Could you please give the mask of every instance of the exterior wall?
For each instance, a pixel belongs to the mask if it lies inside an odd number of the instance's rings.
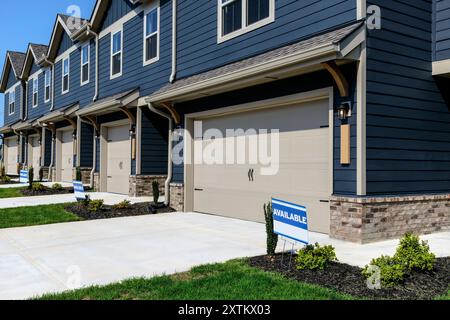
[[[72,47],[73,43],[68,34],[64,32],[62,37],[60,43],[57,53],[58,56],[62,54],[70,48]]]
[[[414,1],[414,6],[409,2],[372,0],[367,3],[378,5],[382,11],[382,30],[368,30],[367,94],[367,195],[442,193],[449,193],[450,179],[450,112],[432,75],[431,52],[432,45],[431,1]]]
[[[327,0],[323,1],[309,0],[296,1],[290,0],[276,0],[276,20],[272,23],[248,33],[219,44],[217,42],[217,17],[218,13],[217,1],[203,0],[181,0],[177,3],[179,7],[178,17],[178,77],[181,78],[224,65],[288,44],[321,32],[356,20],[356,0]]]
[[[175,210],[179,212],[183,212],[184,210],[184,185],[181,183],[171,183],[170,186],[170,202],[169,206]]]
[[[83,122],[81,124],[81,140],[79,141],[80,145],[80,149],[81,151],[79,157],[80,157],[80,161],[79,165],[82,167],[92,167],[93,161],[93,127],[90,125]]]
[[[407,232],[413,232],[417,234],[426,234],[443,231],[450,230],[450,195],[408,196],[391,197],[357,198],[337,197],[332,199],[331,204],[331,237],[343,240],[361,243],[365,243],[402,237]]]
[[[175,106],[184,121],[184,114],[199,112],[205,110],[237,105],[249,102],[268,99],[333,86],[334,82],[326,71],[322,71],[313,73],[283,80],[275,81],[270,83],[215,96],[178,104]],[[352,116],[349,120],[351,127],[351,165],[347,166],[341,165],[339,160],[340,150],[340,121],[335,113],[334,144],[334,194],[345,195],[356,195],[356,122],[357,108],[355,96],[356,76],[356,65],[346,65],[341,68],[349,81],[351,93],[350,100],[354,101]],[[184,170],[183,165],[174,166],[174,174],[173,181],[180,183],[184,182]],[[341,102],[336,87],[334,101],[335,107],[339,106]]]
[[[433,29],[434,27],[433,57],[435,61],[450,59],[450,0],[433,0]]]
[[[10,115],[9,114],[9,93],[4,94],[4,124],[6,125],[11,124],[18,121],[21,117],[22,93],[22,85],[20,84],[16,86],[15,91],[15,110],[14,114]],[[14,75],[12,69],[10,72],[10,78],[8,81],[7,90],[11,88],[18,83]]]
[[[147,175],[131,175],[129,181],[129,196],[134,197],[153,196],[152,184],[155,180],[159,182],[159,186],[160,196],[164,196],[165,192],[165,181],[167,178],[167,176]]]
[[[102,22],[102,26],[101,29],[103,30],[137,7],[139,6],[137,5],[133,5],[130,1],[116,0],[110,0],[109,3],[107,10],[107,13],[104,18]]]
[[[33,63],[33,67],[30,73],[30,77],[33,78],[38,72],[38,105],[35,107],[33,107],[33,81],[29,80],[27,83],[28,90],[27,91],[27,105],[28,119],[35,119],[49,112],[51,105],[51,99],[47,102],[45,102],[45,72],[46,68],[40,68]],[[52,90],[52,88],[49,89]]]
[[[90,176],[92,169],[93,168],[85,167],[80,167],[82,182],[84,184],[90,184]],[[76,168],[73,169],[73,175],[72,173],[73,179],[76,179]]]
[[[52,135],[51,131],[46,129],[45,134],[45,141],[44,160],[44,166],[49,166],[51,162],[51,153],[52,139]]]

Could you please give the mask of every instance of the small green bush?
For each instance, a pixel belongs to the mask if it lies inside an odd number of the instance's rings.
[[[154,203],[157,204],[158,204],[160,194],[159,189],[160,185],[158,181],[156,180],[155,179],[152,183],[153,199]]]
[[[129,208],[131,204],[130,201],[126,200],[123,200],[123,201],[115,205],[114,206],[115,209],[127,209]]]
[[[89,195],[86,195],[85,199],[80,201],[80,202],[84,207],[88,207],[91,202],[91,199]]]
[[[63,186],[62,185],[58,183],[54,183],[51,188],[53,189],[51,190],[59,191],[63,190]]]
[[[394,256],[395,259],[400,263],[409,271],[413,270],[420,271],[429,271],[433,270],[436,257],[430,250],[428,243],[425,241],[421,241],[417,235],[411,233],[407,233],[401,240],[399,245]]]
[[[76,170],[76,179],[74,180],[78,181],[82,181],[82,173],[80,167],[77,167]]]
[[[0,178],[2,178],[6,177],[6,169],[4,165],[1,165],[0,168]]]
[[[274,255],[278,242],[278,235],[273,232],[274,228],[273,215],[273,211],[271,202],[267,203],[269,204],[264,204],[264,211],[266,226],[266,231],[267,241],[266,239],[267,253],[269,255]]]
[[[328,264],[332,262],[337,261],[337,259],[334,246],[329,245],[325,246],[321,246],[317,243],[314,245],[308,245],[302,249],[298,251],[298,255],[296,259],[297,269],[302,270],[322,270],[326,268]]]
[[[38,172],[39,176],[38,177],[40,182],[44,181],[43,180],[44,172],[43,168],[40,168],[39,170],[39,174]]]
[[[0,177],[0,181],[4,182],[2,183],[7,183],[11,182],[11,178],[10,177],[5,175],[5,176]]]
[[[380,274],[380,279],[382,286],[387,287],[392,287],[402,283],[406,274],[404,266],[396,259],[392,257],[383,255],[381,257],[373,259],[369,265],[364,268],[362,272],[363,276],[368,279],[373,276],[376,271],[372,269],[371,271],[369,266],[375,266],[379,268]]]
[[[34,175],[34,168],[32,167],[31,166],[28,170],[28,179],[29,187],[27,187],[31,190],[33,189]]]
[[[104,204],[104,200],[90,200],[88,207],[89,211],[93,212],[97,212],[101,210]]]
[[[43,184],[39,183],[33,183],[31,189],[32,191],[36,192],[43,191],[45,190],[45,186]]]

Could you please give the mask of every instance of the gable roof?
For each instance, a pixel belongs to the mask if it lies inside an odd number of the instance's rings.
[[[70,16],[63,14],[58,14],[55,22],[51,38],[48,49],[48,59],[52,60],[56,57],[59,44],[62,38],[64,32],[66,32],[69,36],[72,39],[75,34],[86,25],[89,23],[86,19]]]
[[[101,23],[106,12],[108,8],[108,6],[111,1],[112,0],[97,0],[90,20],[90,23],[93,30],[98,32],[99,28],[101,27]],[[144,1],[142,0],[125,0],[123,1],[128,1],[132,4],[136,4]]]
[[[26,79],[29,75],[30,70],[31,71],[32,67],[32,63],[38,64],[45,59],[48,50],[48,46],[44,45],[30,43],[28,47],[24,64],[21,76],[22,79]]]
[[[6,57],[3,69],[0,86],[0,92],[5,92],[8,80],[8,76],[11,69],[14,73],[16,79],[20,79],[25,60],[25,53],[18,52],[14,51],[7,51]]]

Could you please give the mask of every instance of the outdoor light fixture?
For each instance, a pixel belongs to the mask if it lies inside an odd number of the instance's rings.
[[[351,102],[347,101],[346,102],[342,102],[340,106],[339,106],[337,110],[338,112],[338,117],[341,121],[345,120],[351,116]]]

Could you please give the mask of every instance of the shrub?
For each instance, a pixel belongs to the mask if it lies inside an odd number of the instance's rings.
[[[90,196],[88,195],[86,195],[85,199],[81,200],[80,202],[84,207],[88,207],[91,202]]]
[[[75,180],[78,181],[82,181],[82,173],[80,167],[77,167],[76,170],[76,176]]]
[[[329,245],[325,246],[321,246],[317,243],[314,245],[308,245],[302,249],[298,251],[298,255],[296,259],[297,269],[302,270],[321,270],[325,269],[330,262],[338,261],[335,252],[335,248]]]
[[[123,201],[119,203],[114,206],[115,209],[127,209],[129,208],[131,204],[130,201],[126,200],[123,200]]]
[[[419,237],[411,233],[407,233],[400,241],[399,245],[394,256],[395,259],[400,263],[409,271],[413,270],[420,271],[429,271],[433,270],[436,257],[430,250],[428,243],[425,241],[420,241]]]
[[[45,190],[45,186],[43,184],[39,183],[33,183],[31,187],[31,190],[35,192],[43,191]]]
[[[267,253],[269,255],[274,255],[278,242],[278,235],[273,232],[274,228],[273,215],[272,205],[270,201],[268,204],[264,204],[264,211],[266,226],[266,231],[267,241],[266,239]]]
[[[2,176],[1,178],[0,176],[0,181],[3,181],[1,182],[7,183],[11,182],[11,178],[8,176]]]
[[[53,189],[51,190],[59,191],[63,190],[63,186],[62,185],[58,183],[54,183],[51,188]]]
[[[6,169],[4,165],[1,165],[0,168],[0,177],[2,178],[6,177]]]
[[[154,203],[157,204],[158,204],[160,194],[159,189],[160,185],[158,181],[156,180],[155,179],[152,183],[153,199]]]
[[[103,206],[104,202],[104,200],[90,200],[88,206],[89,211],[93,212],[97,212],[101,210]]]
[[[39,177],[38,177],[40,182],[43,181],[44,172],[43,168],[40,168],[39,171]]]
[[[30,190],[33,189],[34,175],[34,168],[32,167],[30,167],[28,171],[28,179],[29,187],[28,187]]]
[[[368,279],[374,275],[376,271],[370,268],[370,266],[375,266],[379,268],[380,274],[380,279],[382,286],[387,287],[392,287],[401,283],[404,281],[405,273],[405,269],[403,265],[396,259],[392,257],[388,256],[382,256],[372,260],[370,264],[363,269],[362,273],[364,277]]]

